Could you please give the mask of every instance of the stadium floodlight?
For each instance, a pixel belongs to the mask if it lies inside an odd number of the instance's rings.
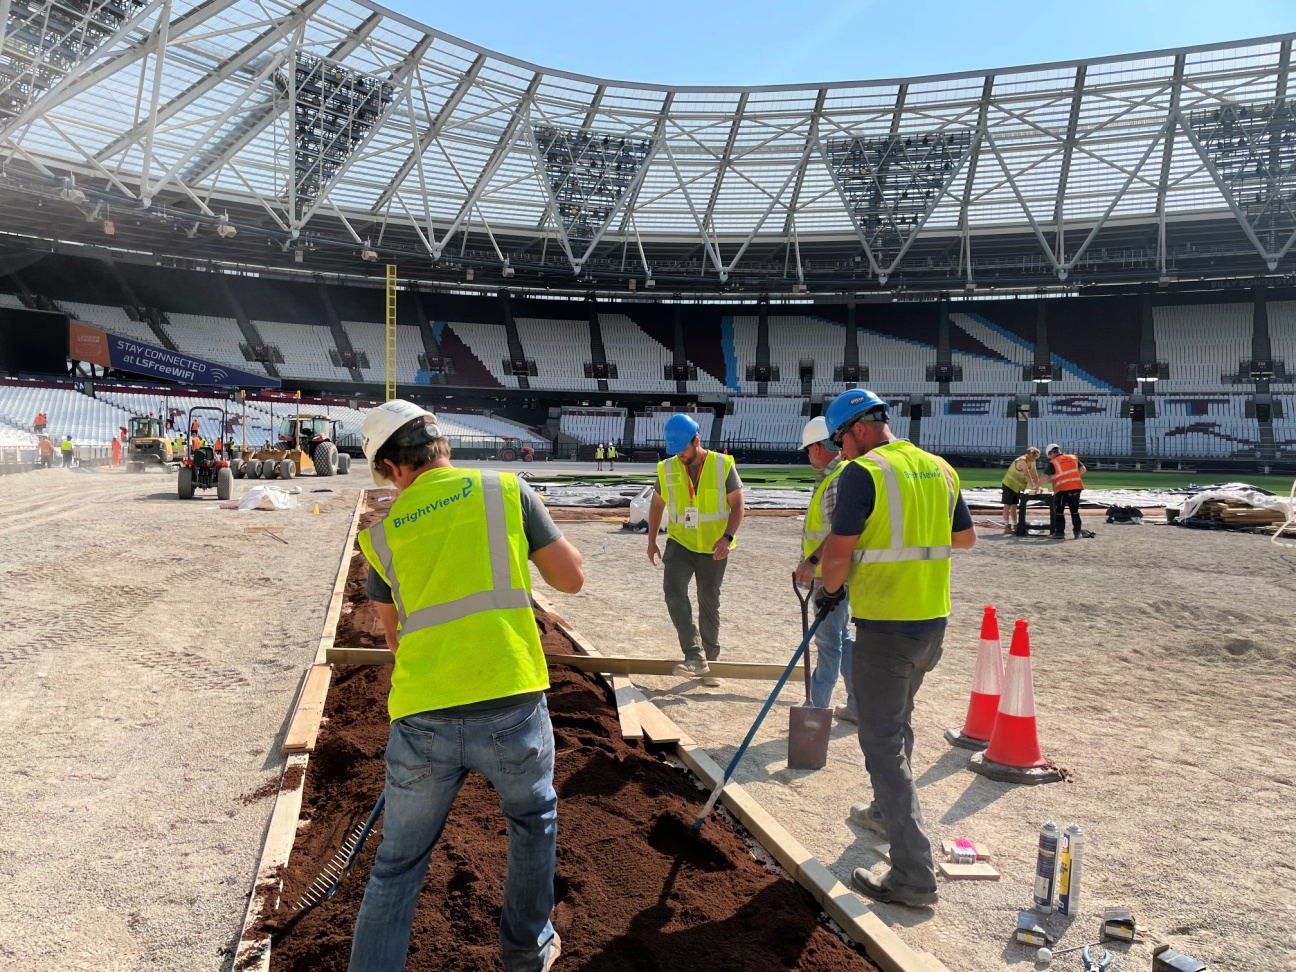
[[[371,246],[370,242],[367,238],[361,253],[361,258],[368,262],[377,262],[379,255]]]
[[[84,203],[88,200],[83,191],[76,187],[74,177],[69,176],[64,178],[63,187],[60,191],[60,197],[66,201],[75,204]]]
[[[511,278],[515,276],[515,270],[509,264],[507,260],[503,263],[502,272],[502,276],[506,278]]]
[[[655,286],[655,280],[650,271],[646,274],[645,285],[645,289],[653,289]]]
[[[238,230],[229,221],[227,213],[223,213],[219,221],[217,228],[217,234],[224,239],[230,239],[236,236]]]

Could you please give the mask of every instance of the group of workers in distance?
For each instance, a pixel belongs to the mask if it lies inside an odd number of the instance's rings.
[[[1048,460],[1045,475],[1040,477],[1036,466],[1041,451],[1033,446],[1011,463],[1001,483],[1004,526],[1005,535],[1017,533],[1019,505],[1023,494],[1041,492],[1046,484],[1053,490],[1050,523],[1050,538],[1065,539],[1065,517],[1069,510],[1074,538],[1079,539],[1082,533],[1079,503],[1083,485],[1082,477],[1088,470],[1075,455],[1063,453],[1059,445],[1050,443],[1046,451]]]
[[[562,951],[551,921],[558,799],[553,786],[554,742],[544,694],[550,683],[531,604],[529,561],[552,588],[574,594],[585,584],[581,555],[562,535],[531,488],[511,472],[456,468],[432,413],[398,399],[369,411],[361,430],[362,447],[376,485],[397,491],[386,517],[359,535],[369,567],[367,594],[377,607],[393,658],[383,831],[356,925],[349,972],[395,972],[404,966],[416,904],[432,850],[468,770],[479,771],[496,787],[509,828],[508,868],[498,934],[506,972],[548,972]],[[888,403],[866,389],[844,392],[806,426],[801,445],[817,474],[793,575],[812,589],[820,624],[809,702],[828,708],[839,676],[846,681],[846,704],[835,708],[837,718],[855,724],[873,799],[849,807],[849,820],[890,842],[891,869],[880,876],[860,867],[851,875],[854,888],[874,900],[922,908],[937,903],[936,874],[912,772],[914,700],[926,676],[940,661],[949,613],[952,551],[972,548],[977,537],[957,474],[948,463],[891,433]],[[683,412],[669,418],[649,516],[647,559],[663,566],[663,592],[683,656],[674,673],[711,682],[709,663],[720,657],[720,589],[744,519],[744,490],[731,456],[703,448],[695,420]],[[1051,446],[1046,479],[1058,493],[1078,492],[1083,466]],[[1032,452],[1016,461],[1004,485],[1038,486]],[[697,581],[698,622],[687,594],[690,580]]]
[[[602,464],[605,458],[610,462],[609,470],[615,471],[615,462],[618,456],[617,450],[614,443],[610,442],[605,446],[601,443],[597,444],[595,452],[595,457],[597,465],[597,471],[602,471]]]

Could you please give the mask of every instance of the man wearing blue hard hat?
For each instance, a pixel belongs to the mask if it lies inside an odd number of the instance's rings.
[[[657,464],[657,482],[648,517],[648,557],[651,563],[663,562],[663,594],[685,658],[672,672],[685,678],[701,677],[705,685],[719,685],[719,681],[709,676],[709,661],[719,659],[720,592],[728,557],[744,514],[743,489],[732,457],[702,448],[698,424],[690,415],[677,412],[664,425],[665,450],[671,457]],[[695,626],[688,588],[691,579],[696,579],[699,621]],[[668,537],[664,555],[656,542],[664,513],[666,517]]]
[[[839,449],[829,438],[825,417],[816,415],[803,428],[801,449],[818,475],[803,523],[802,542],[803,557],[795,572],[797,583],[811,586],[816,593],[823,591],[821,563],[824,543],[831,531],[832,512],[835,506],[839,474],[844,467]],[[845,683],[847,697],[846,705],[834,708],[837,719],[857,722],[857,711],[851,674],[853,640],[849,598],[839,604],[824,618],[815,634],[816,660],[810,683],[810,704],[819,708],[830,708],[839,673]]]
[[[824,592],[820,603],[843,600],[849,583],[856,637],[851,666],[858,709],[858,735],[874,794],[872,803],[852,805],[849,819],[888,838],[892,869],[880,878],[860,867],[851,875],[854,887],[874,900],[920,907],[936,904],[937,888],[930,842],[925,832],[911,765],[913,744],[912,715],[914,700],[925,676],[940,660],[950,601],[951,550],[972,548],[976,533],[954,470],[944,460],[894,436],[888,425],[888,404],[870,391],[856,388],[837,397],[825,412],[828,431],[845,459],[822,559]]]

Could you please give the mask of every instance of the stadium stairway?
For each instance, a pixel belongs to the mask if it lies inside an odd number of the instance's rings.
[[[321,280],[318,284],[318,289],[329,323],[330,331],[335,345],[340,355],[351,355],[354,362],[354,348],[340,321],[327,287]],[[365,380],[358,363],[346,366],[353,382],[360,383]]]
[[[627,453],[632,453],[634,449],[635,421],[635,415],[633,407],[626,410],[626,417],[622,439],[622,449]]]

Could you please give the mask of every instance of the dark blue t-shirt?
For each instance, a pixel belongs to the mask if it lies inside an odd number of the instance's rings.
[[[831,520],[832,534],[842,536],[857,536],[862,533],[876,503],[876,492],[873,477],[867,469],[857,463],[852,462],[839,474],[835,505]],[[923,638],[946,624],[945,618],[916,621],[876,621],[854,618],[861,629],[884,633],[899,633]],[[958,532],[972,528],[974,524],[966,502],[960,492],[952,518],[952,532]]]

